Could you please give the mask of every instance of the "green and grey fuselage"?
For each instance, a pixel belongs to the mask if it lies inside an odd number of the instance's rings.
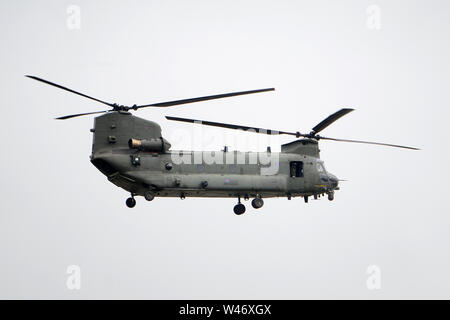
[[[153,190],[156,196],[165,197],[258,197],[262,198],[308,196],[334,192],[338,187],[338,178],[325,170],[323,163],[319,156],[318,142],[313,139],[300,139],[281,146],[281,152],[273,152],[203,151],[170,151],[170,144],[162,136],[160,127],[157,123],[134,116],[128,112],[114,111],[95,118],[93,143],[91,161],[111,182],[135,195],[142,195],[149,190]],[[131,140],[136,141],[136,145]]]

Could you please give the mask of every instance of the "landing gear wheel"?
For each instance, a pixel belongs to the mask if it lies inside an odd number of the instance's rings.
[[[155,193],[151,191],[146,191],[144,194],[144,198],[148,201],[152,201],[155,197]]]
[[[252,203],[253,208],[257,209],[261,208],[264,204],[264,202],[262,198],[256,198],[252,200],[251,205]]]
[[[334,199],[334,192],[329,192],[328,195],[328,199],[329,201],[333,201]]]
[[[126,202],[127,207],[132,208],[136,205],[136,200],[132,197],[131,197],[127,199]]]
[[[307,203],[308,203],[308,199],[309,201],[308,196],[304,196],[304,202]]]
[[[233,209],[235,214],[238,215],[243,215],[241,214],[245,213],[246,209],[244,205],[240,203],[239,203],[233,207],[235,208]]]

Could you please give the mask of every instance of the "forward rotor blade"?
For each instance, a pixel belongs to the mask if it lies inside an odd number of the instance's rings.
[[[177,121],[192,123],[196,123],[204,125],[219,127],[230,129],[253,130],[258,133],[269,134],[283,134],[292,135],[296,136],[300,134],[297,133],[289,132],[273,130],[271,129],[264,129],[255,127],[251,127],[239,125],[229,124],[209,121],[199,120],[184,118],[180,118],[176,117],[166,116],[166,119],[170,120]]]
[[[108,112],[108,110],[104,110],[106,111],[100,111],[85,113],[76,114],[63,116],[54,119],[60,120],[63,120],[76,117],[87,115],[94,114],[96,114]]]
[[[375,142],[363,141],[355,140],[341,139],[325,137],[320,136],[319,139],[336,141],[343,142],[359,143],[364,144],[369,144],[386,146],[393,147],[408,149],[413,150],[421,150],[418,148],[405,146],[392,144],[383,143]]]
[[[113,104],[97,99],[79,92],[73,90],[63,86],[57,84],[38,77],[33,76],[29,75],[26,75],[26,77],[42,82],[47,84],[61,89],[67,91],[84,97],[101,103],[112,107],[114,106]]]
[[[355,109],[348,108],[344,108],[336,112],[329,116],[321,122],[315,126],[312,130],[315,132],[313,133],[318,133],[343,116],[353,111]]]
[[[201,97],[185,99],[165,102],[156,103],[145,105],[136,106],[135,109],[147,107],[166,107],[178,105],[191,103],[203,101],[223,98],[235,96],[242,95],[257,93],[269,91],[273,91],[276,89],[272,88],[265,88],[267,89],[262,89],[247,91],[228,93]]]

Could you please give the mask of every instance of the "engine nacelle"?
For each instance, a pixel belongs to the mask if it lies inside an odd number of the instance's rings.
[[[136,149],[141,151],[156,152],[166,152],[171,146],[169,142],[163,138],[141,139],[130,138],[128,142],[128,145],[130,149]]]

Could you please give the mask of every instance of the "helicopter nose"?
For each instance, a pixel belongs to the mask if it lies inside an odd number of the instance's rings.
[[[331,186],[333,189],[338,187],[339,180],[335,175],[328,173],[329,183],[330,181]]]

